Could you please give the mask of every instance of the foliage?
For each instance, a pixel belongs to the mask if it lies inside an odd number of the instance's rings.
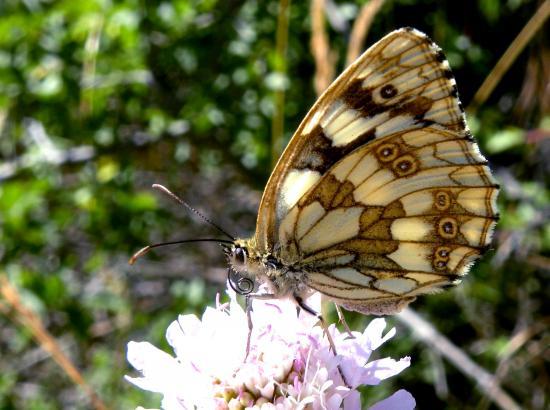
[[[225,261],[215,245],[205,244],[159,250],[130,267],[127,257],[147,243],[182,238],[219,237],[217,232],[149,188],[155,182],[166,184],[237,236],[251,234],[260,193],[270,172],[270,126],[273,113],[273,90],[286,85],[285,127],[287,139],[315,99],[312,83],[314,65],[309,48],[310,32],[309,2],[291,3],[286,82],[274,73],[277,63],[274,54],[278,1],[246,0],[101,1],[2,0],[0,6],[0,252],[2,273],[20,290],[23,301],[36,312],[104,402],[116,409],[158,405],[158,400],[131,387],[122,377],[130,371],[125,358],[126,342],[141,339],[167,348],[163,331],[179,313],[199,312],[223,286]],[[549,180],[549,137],[548,90],[535,86],[549,46],[539,34],[511,68],[488,101],[468,121],[492,163],[503,188],[499,200],[501,216],[493,250],[475,268],[460,287],[442,294],[425,297],[412,305],[438,329],[492,374],[497,372],[503,386],[522,407],[548,408],[548,365],[548,273],[550,269]],[[530,0],[447,2],[399,0],[387,2],[376,17],[366,42],[371,43],[395,28],[411,25],[429,34],[445,50],[456,76],[463,103],[468,103],[493,66],[536,9],[538,2]],[[88,408],[88,397],[47,357],[6,305],[0,301],[0,408]],[[412,355],[412,367],[400,375],[396,385],[412,392],[421,408],[489,408],[475,382],[441,360],[437,352],[415,341],[404,327],[384,355],[395,357]],[[353,21],[363,2],[331,2],[328,27],[331,44],[342,61]],[[349,314],[352,325],[369,319]],[[367,402],[376,402],[366,389],[364,393]],[[389,384],[386,392],[398,390]]]

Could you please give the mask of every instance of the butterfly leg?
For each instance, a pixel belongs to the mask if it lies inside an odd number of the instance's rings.
[[[252,299],[262,299],[267,300],[275,298],[274,294],[265,293],[267,294],[250,294],[246,295],[245,304],[245,309],[247,317],[248,329],[247,341],[246,348],[246,352],[244,360],[245,362],[250,352],[252,329],[253,331],[253,324],[251,314],[253,309],[252,304]]]
[[[355,338],[352,333],[351,330],[346,321],[341,308],[340,307],[340,306],[335,303],[334,305],[339,319],[339,321],[344,327],[347,333],[351,338]]]
[[[303,300],[300,296],[294,295],[294,299],[299,307],[310,314],[317,317],[329,342],[330,347],[336,357],[337,353],[334,341],[328,330],[327,324],[322,315],[318,313],[310,307],[305,304]],[[347,381],[341,368],[339,364],[337,366],[340,375],[344,383],[347,387],[351,388]]]
[[[247,318],[248,327],[248,331],[246,347],[246,352],[244,360],[245,362],[248,357],[250,350],[251,336],[253,327],[252,316],[251,318],[252,306],[252,302],[251,298],[247,296],[246,298],[246,302],[245,306]]]

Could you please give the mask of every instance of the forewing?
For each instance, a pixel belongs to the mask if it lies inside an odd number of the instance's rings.
[[[300,125],[276,166],[265,189],[260,206],[255,237],[257,249],[261,252],[271,252],[277,246],[280,226],[289,212],[303,196],[317,184],[330,168],[345,156],[364,145],[403,130],[421,129],[430,126],[455,132],[460,137],[468,134],[455,83],[448,65],[440,50],[428,37],[414,29],[400,29],[389,34],[370,48],[354,63],[343,72],[318,100]]]

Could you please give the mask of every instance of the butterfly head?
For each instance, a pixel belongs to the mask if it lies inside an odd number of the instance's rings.
[[[246,241],[236,240],[231,246],[224,246],[224,251],[227,257],[229,265],[228,272],[228,283],[237,294],[245,295],[257,291],[259,284],[257,279],[259,265],[258,258],[250,254],[250,244]]]

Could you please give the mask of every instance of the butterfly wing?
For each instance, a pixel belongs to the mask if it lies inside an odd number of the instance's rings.
[[[280,246],[290,254],[299,256],[300,266],[307,272],[306,283],[348,309],[370,313],[393,313],[422,293],[427,293],[458,282],[473,262],[488,246],[496,220],[496,196],[498,191],[484,159],[471,139],[451,131],[429,126],[424,128],[395,133],[361,147],[339,161],[298,202],[285,217],[280,228]]]
[[[467,127],[449,66],[439,48],[425,35],[413,29],[401,29],[389,34],[369,49],[335,81],[319,99],[302,122],[279,161],[267,185],[260,207],[255,238],[259,252],[272,252],[277,249],[282,259],[299,265],[307,274],[308,284],[348,308],[371,313],[392,313],[419,294],[453,282],[467,271],[469,264],[489,243],[496,212],[497,187]]]
[[[302,195],[310,189],[331,166],[354,149],[398,130],[424,127],[431,122],[458,132],[466,132],[466,125],[457,94],[456,85],[447,63],[438,47],[425,35],[416,30],[405,28],[390,33],[370,48],[338,77],[312,107],[298,128],[278,162],[265,188],[259,210],[255,237],[258,249],[262,251],[272,250],[278,239],[278,229],[282,220]]]

